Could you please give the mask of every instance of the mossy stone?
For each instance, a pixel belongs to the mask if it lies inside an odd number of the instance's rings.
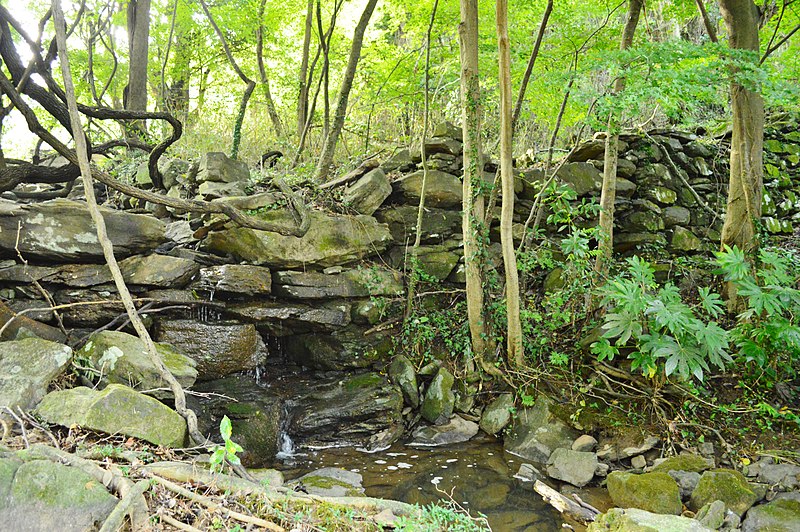
[[[741,517],[758,499],[758,497],[742,474],[736,471],[728,469],[718,469],[704,472],[696,488],[692,493],[688,506],[693,511],[697,511],[706,504],[718,500],[723,501],[729,509]]]
[[[751,508],[748,512],[742,528],[743,532],[795,532],[800,529],[800,501],[786,498],[788,499],[776,499],[769,503]]]
[[[673,230],[673,234],[670,244],[671,249],[677,251],[696,251],[700,250],[702,246],[702,242],[693,232],[686,228],[677,225]]]
[[[421,415],[428,421],[434,424],[439,425],[446,423],[449,419],[453,412],[455,401],[455,395],[452,390],[454,381],[454,377],[446,368],[440,368],[436,376],[429,386],[424,398],[421,409]]]
[[[389,368],[389,377],[401,390],[406,403],[413,408],[419,407],[419,400],[418,385],[415,370],[413,365],[407,357],[401,355],[394,358]]]
[[[608,476],[607,483],[609,494],[616,506],[623,508],[635,508],[659,514],[679,515],[682,510],[682,504],[680,496],[680,490],[676,481],[665,472],[652,472],[639,475],[622,472],[613,472]]]
[[[672,515],[659,515],[634,508],[630,509],[613,508],[606,513],[601,515],[592,523],[588,527],[587,532],[712,532],[696,520],[685,517]]]
[[[652,472],[682,471],[702,473],[712,467],[707,459],[695,454],[683,454],[670,457],[653,467]]]

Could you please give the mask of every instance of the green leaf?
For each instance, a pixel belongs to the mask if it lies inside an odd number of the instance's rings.
[[[220,423],[220,434],[225,441],[230,440],[232,433],[232,425],[230,419],[225,415],[222,419]]]

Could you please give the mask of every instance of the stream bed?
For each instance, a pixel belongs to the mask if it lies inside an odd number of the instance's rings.
[[[501,444],[488,438],[472,441],[446,447],[427,448],[411,447],[398,443],[384,451],[372,453],[361,452],[352,448],[331,448],[287,457],[277,464],[288,480],[296,479],[304,474],[323,467],[337,467],[361,473],[366,496],[392,499],[420,505],[427,505],[450,497],[475,517],[484,514],[494,532],[553,532],[561,530],[562,518],[556,511],[542,501],[541,497],[533,491],[533,484],[513,477],[522,462],[520,458],[504,452]]]

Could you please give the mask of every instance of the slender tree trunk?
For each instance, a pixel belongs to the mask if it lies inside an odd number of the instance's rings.
[[[329,131],[316,169],[315,180],[320,183],[326,179],[333,159],[338,140],[342,130],[347,111],[349,97],[357,67],[360,58],[364,35],[378,0],[368,0],[355,30],[348,62],[338,94],[335,114]]]
[[[524,365],[523,339],[520,316],[520,301],[518,272],[512,232],[514,204],[514,181],[512,155],[512,145],[513,125],[509,45],[508,30],[508,0],[496,0],[496,20],[498,39],[500,102],[500,150],[502,201],[500,222],[501,226],[501,238],[505,275],[507,327],[507,359],[517,368]],[[548,7],[553,6],[550,1]]]
[[[473,356],[481,362],[487,353],[487,329],[485,317],[482,266],[482,248],[481,237],[484,231],[485,204],[482,179],[483,167],[481,144],[481,115],[478,61],[478,21],[477,0],[460,0],[460,17],[459,32],[461,75],[461,90],[463,142],[463,231],[467,310]],[[468,370],[474,369],[473,360],[467,360]]]
[[[714,23],[712,22],[704,3],[704,0],[696,0],[697,6],[702,18],[704,26],[711,41],[717,44],[718,40],[716,29]]]
[[[543,37],[553,8],[553,0],[548,0],[537,35],[532,52],[527,65],[520,87],[513,113],[512,122],[512,132],[515,130],[520,116],[522,103],[526,92],[528,83],[538,56]]]
[[[283,131],[282,126],[270,89],[270,84],[265,65],[263,49],[264,45],[264,34],[263,19],[266,0],[261,0],[258,13],[259,23],[256,33],[257,40],[256,49],[257,62],[260,79],[269,116],[272,123],[275,134],[279,138],[283,136]]]
[[[129,44],[129,78],[127,88],[127,97],[125,108],[129,110],[140,111],[146,111],[147,105],[148,58],[150,13],[150,0],[129,0],[127,12],[127,21]],[[135,127],[144,131],[145,123],[138,123]]]
[[[617,171],[619,138],[616,121],[614,115],[609,115],[608,127],[605,140],[604,169],[600,205],[600,213],[598,229],[598,253],[595,265],[595,272],[606,275],[613,253],[613,235],[616,188],[616,175]],[[626,50],[631,46],[644,0],[629,0],[629,10],[620,45],[620,50]],[[615,80],[613,91],[616,95],[624,90],[625,80],[622,76]]]
[[[731,84],[731,98],[733,127],[731,145],[729,187],[726,213],[721,238],[721,246],[739,247],[752,260],[756,257],[759,245],[756,225],[761,213],[763,178],[764,103],[761,94],[742,85],[734,79]],[[730,48],[759,52],[759,12],[752,0],[719,0],[722,15],[728,29]],[[730,282],[727,291],[729,309],[736,310],[738,305],[735,288]]]
[[[424,78],[424,105],[423,128],[421,137],[422,141],[422,147],[421,151],[422,157],[423,174],[417,215],[415,240],[411,250],[410,256],[411,272],[406,274],[408,279],[407,296],[407,303],[405,316],[407,320],[412,314],[418,274],[418,253],[421,242],[422,229],[428,174],[428,160],[424,149],[429,127],[430,85],[430,42],[432,30],[438,7],[438,0],[434,0],[426,36],[426,52]]]
[[[307,5],[303,46],[302,53],[301,65],[298,77],[299,85],[299,89],[297,109],[297,137],[301,137],[305,126],[308,109],[308,100],[310,80],[307,81],[309,62],[310,43],[311,39],[313,16],[313,0],[308,0]]]

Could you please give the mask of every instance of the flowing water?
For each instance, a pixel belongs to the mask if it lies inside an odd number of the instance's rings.
[[[532,483],[513,478],[523,460],[503,451],[502,445],[487,438],[441,448],[418,448],[397,444],[382,452],[366,453],[350,448],[332,448],[305,454],[281,454],[282,460],[278,466],[290,480],[321,467],[337,467],[357,472],[362,475],[366,495],[424,505],[451,498],[474,516],[485,514],[494,532],[553,532],[561,530],[562,519],[558,513],[543,502],[540,496],[533,491]]]

